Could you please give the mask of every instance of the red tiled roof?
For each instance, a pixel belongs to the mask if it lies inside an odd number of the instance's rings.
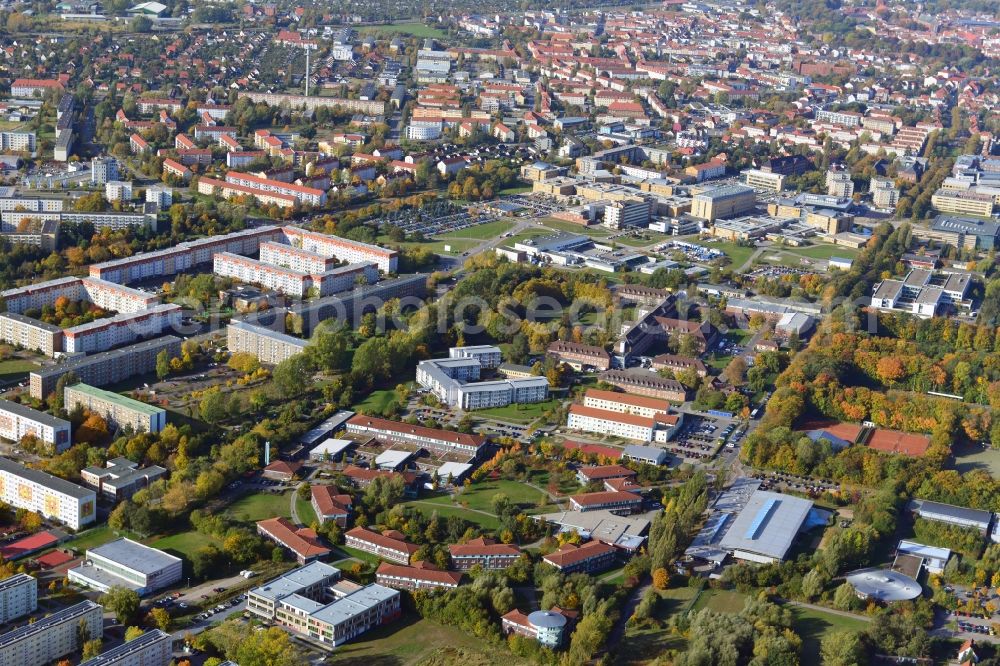
[[[362,415],[356,415],[347,421],[347,426],[354,425],[360,427],[386,431],[446,441],[468,446],[481,446],[485,441],[485,437],[481,435],[475,435],[437,429]]]
[[[302,467],[302,462],[290,462],[279,460],[272,463],[265,467],[263,471],[281,473],[293,475],[299,471]]]
[[[624,502],[641,502],[641,498],[637,495],[631,492],[623,491],[600,491],[598,492],[580,494],[572,496],[571,500],[577,504],[583,506],[590,506]]]
[[[414,554],[419,548],[419,547],[404,540],[393,538],[362,527],[355,527],[346,533],[345,536],[349,536],[386,548],[406,553],[410,555]]]
[[[597,541],[591,541],[580,546],[576,546],[572,544],[565,544],[556,551],[545,556],[543,559],[551,564],[560,567],[565,567],[595,557],[611,552],[615,550],[613,546]]]
[[[504,555],[518,555],[520,552],[518,548],[511,545],[499,543],[491,539],[482,537],[471,540],[464,544],[455,544],[448,546],[451,556]]]
[[[592,466],[580,468],[579,473],[586,478],[590,480],[600,480],[625,477],[632,477],[636,476],[636,472],[622,465],[605,465],[601,466]]]
[[[330,549],[325,546],[319,541],[315,531],[307,528],[297,528],[285,518],[279,517],[256,522],[258,529],[264,531],[274,539],[294,552],[302,558],[321,557],[330,553]]]
[[[622,450],[612,447],[596,444],[571,441],[567,440],[562,443],[562,447],[566,450],[578,450],[585,454],[601,456],[612,459],[620,459],[622,455]]]
[[[406,566],[382,562],[377,569],[377,575],[384,575],[452,585],[456,585],[460,583],[463,577],[463,573],[442,570],[421,561],[414,566]]]
[[[352,499],[350,495],[346,494],[335,494],[336,487],[325,485],[311,486],[312,497],[315,501],[320,513],[324,515],[340,515],[347,514],[352,504]]]

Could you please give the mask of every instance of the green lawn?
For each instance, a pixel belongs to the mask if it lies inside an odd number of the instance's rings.
[[[414,666],[418,664],[430,666],[493,666],[498,663],[507,666],[521,666],[529,663],[462,630],[442,625],[427,619],[419,619],[412,613],[406,613],[401,619],[371,631],[341,646],[325,662],[342,666]]]
[[[214,545],[221,548],[221,541],[216,537],[204,534],[193,530],[153,540],[149,545],[177,556],[190,560],[194,552],[205,546]]]
[[[514,186],[501,189],[498,193],[500,195],[507,195],[529,193],[533,190],[533,186],[529,185],[525,185],[521,186]]]
[[[744,264],[750,257],[755,252],[755,248],[749,247],[744,247],[732,242],[715,241],[710,243],[705,243],[705,246],[722,251],[731,259],[733,268],[738,268]]]
[[[40,367],[39,364],[32,361],[21,359],[11,359],[4,361],[0,361],[0,381],[6,381],[19,378]]]
[[[385,34],[398,33],[409,35],[419,38],[444,38],[446,33],[435,27],[426,25],[422,23],[413,21],[403,21],[383,25],[369,26],[362,29],[362,33],[367,32],[373,32]]]
[[[853,258],[857,256],[859,251],[852,248],[827,244],[818,244],[813,246],[798,248],[788,248],[784,252],[814,259],[827,259],[834,257]]]
[[[317,521],[317,517],[310,500],[303,500],[297,497],[296,496],[295,503],[298,516],[303,525],[310,526]]]
[[[616,243],[633,247],[643,247],[662,242],[670,238],[665,234],[648,231],[642,233],[641,237],[625,237],[614,239]]]
[[[360,403],[356,403],[351,409],[357,412],[363,412],[369,415],[373,415],[381,413],[390,402],[396,399],[395,391],[390,388],[385,390],[378,390],[374,391]]]
[[[276,494],[260,492],[253,494],[245,495],[230,505],[225,511],[231,517],[244,522],[254,522],[270,518],[279,517],[290,518],[290,502],[289,493]]]
[[[625,639],[621,642],[615,663],[621,666],[637,666],[652,662],[660,655],[668,650],[683,650],[687,642],[681,635],[673,633],[665,626],[671,617],[685,609],[696,593],[695,587],[682,586],[670,588],[660,592],[660,598],[653,617],[663,624],[664,628],[656,627],[638,628],[631,624],[626,628]]]
[[[586,226],[550,217],[540,218],[540,222],[546,227],[553,230],[587,235],[592,236],[608,236],[610,231],[600,226],[594,225]]]
[[[704,608],[708,608],[716,612],[725,613],[738,613],[743,609],[745,601],[745,596],[739,592],[728,590],[721,590],[705,589],[694,605],[691,611],[696,612]]]
[[[500,480],[476,483],[462,491],[457,497],[458,503],[476,509],[492,512],[492,498],[499,493],[505,494],[513,503],[534,506],[542,499],[544,493],[518,481]],[[450,497],[445,495],[429,499],[428,501],[445,505],[454,505]],[[545,502],[549,501],[546,495]]]
[[[404,503],[406,506],[410,506],[419,510],[429,517],[436,512],[441,518],[446,518],[451,516],[455,516],[477,524],[483,528],[489,530],[498,530],[500,525],[498,518],[473,511],[470,511],[460,506],[450,506],[442,503],[426,504],[419,500]]]
[[[512,404],[504,407],[476,410],[473,414],[480,417],[522,423],[529,423],[541,417],[545,411],[558,407],[560,401],[556,399],[536,403]]]
[[[496,238],[509,231],[514,227],[514,223],[506,220],[498,220],[491,222],[436,235],[435,238],[440,240],[457,239],[475,239],[484,240]]]
[[[112,529],[105,524],[101,526],[92,528],[79,533],[75,538],[65,543],[63,547],[75,549],[81,552],[104,544],[119,537]],[[127,536],[123,532],[122,536]]]

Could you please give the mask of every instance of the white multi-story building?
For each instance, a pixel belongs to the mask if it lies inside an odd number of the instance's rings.
[[[339,260],[335,257],[320,254],[282,243],[268,241],[261,243],[259,257],[261,262],[276,266],[280,266],[304,273],[315,274],[321,273],[331,270],[339,264]]]
[[[226,174],[226,182],[235,184],[259,190],[263,192],[273,193],[293,197],[301,203],[316,206],[320,206],[326,203],[327,196],[323,190],[260,177],[244,173],[231,171]]]
[[[632,414],[607,411],[578,404],[570,405],[567,423],[567,427],[573,430],[611,435],[627,439],[646,441],[652,440],[655,423],[654,418]]]
[[[80,666],[166,666],[172,661],[172,636],[158,629],[153,629],[132,640],[106,651],[91,659],[80,663]]]
[[[307,341],[282,333],[240,321],[232,321],[227,327],[227,347],[231,353],[244,352],[254,354],[262,363],[277,364],[296,354],[303,352],[307,344]]]
[[[20,441],[24,436],[31,434],[46,443],[54,446],[56,452],[65,451],[71,444],[71,435],[72,427],[70,422],[10,401],[0,400],[0,437],[16,442]]]
[[[473,346],[453,347],[449,349],[449,358],[456,359],[473,359],[477,360],[482,368],[493,369],[497,368],[503,362],[501,348],[491,345],[477,345]]]
[[[34,154],[37,148],[36,134],[33,132],[9,131],[0,132],[0,150],[7,152],[26,152]]]
[[[107,420],[108,424],[118,428],[128,426],[139,432],[147,432],[154,433],[162,431],[166,424],[166,410],[120,395],[116,393],[82,383],[78,383],[64,388],[64,403],[67,411],[71,411],[78,405],[89,411],[99,414]]]
[[[0,664],[7,666],[44,666],[81,649],[83,641],[103,637],[103,607],[92,601],[86,600],[57,611],[35,622],[12,630],[0,636]]]
[[[47,199],[28,197],[2,196],[0,199],[0,211],[46,212],[62,212],[64,203],[62,199]]]
[[[315,253],[336,258],[349,263],[373,262],[384,272],[396,272],[398,264],[398,252],[378,246],[327,235],[295,227],[282,227],[282,232],[287,243],[296,247]]]
[[[132,183],[128,181],[113,180],[105,183],[105,198],[110,202],[131,200],[133,195],[133,188]]]
[[[168,209],[172,204],[172,188],[165,185],[156,184],[146,189],[145,196],[146,203],[154,203],[161,209]]]
[[[649,202],[644,200],[625,200],[621,201],[614,201],[606,206],[604,212],[604,226],[615,230],[638,226],[645,226],[649,223],[650,209]]]
[[[826,175],[826,179],[827,195],[839,198],[849,198],[853,195],[854,185],[850,172],[845,170],[829,170]]]
[[[467,410],[500,407],[515,403],[525,403],[542,402],[548,398],[548,380],[544,377],[528,377],[479,382],[482,365],[479,356],[491,364],[498,362],[493,350],[499,351],[496,347],[483,346],[475,347],[451,348],[452,358],[424,360],[418,363],[415,380],[422,386],[430,390],[443,402],[452,407]]]
[[[66,572],[70,580],[85,587],[106,592],[112,587],[119,586],[134,590],[142,596],[170,586],[181,579],[183,563],[181,559],[159,550],[125,538],[121,538],[87,551],[84,562]]]
[[[33,577],[24,573],[19,573],[0,581],[0,623],[7,623],[34,612],[37,608],[37,593],[38,581]]]
[[[889,179],[881,179],[873,178],[871,181],[871,190],[873,198],[873,202],[876,207],[884,209],[893,208],[899,203],[900,192]]]
[[[485,437],[481,435],[461,433],[419,426],[359,414],[350,418],[346,423],[347,433],[370,436],[387,443],[401,443],[412,444],[435,451],[463,453],[473,457],[478,456],[485,444]]]
[[[75,530],[95,521],[96,516],[96,496],[95,492],[38,470],[25,467],[6,458],[0,457],[0,499],[11,506],[36,512],[43,516],[63,523]]]
[[[660,413],[669,413],[670,403],[666,400],[624,393],[594,389],[589,389],[585,395],[583,404],[588,407],[611,412],[635,414],[644,417],[651,418]]]
[[[91,184],[104,185],[110,181],[114,181],[118,179],[118,167],[117,162],[114,158],[106,157],[101,158],[96,158],[91,161]]]
[[[317,296],[325,296],[351,289],[359,282],[372,283],[378,280],[378,270],[373,263],[357,264],[338,266],[319,274],[311,274],[230,253],[217,253],[214,258],[214,271],[217,275],[234,278],[238,281],[258,285],[300,298],[309,295],[314,289]]]
[[[765,171],[758,169],[747,169],[742,172],[744,179],[744,184],[757,190],[767,190],[777,192],[784,190],[785,175],[780,173]]]
[[[132,343],[142,338],[155,337],[179,325],[181,321],[182,308],[175,304],[170,303],[157,305],[143,311],[122,313],[109,318],[96,320],[63,330],[63,351],[67,353],[91,353],[109,350],[114,347]]]

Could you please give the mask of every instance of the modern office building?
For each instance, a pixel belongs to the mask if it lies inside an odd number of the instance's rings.
[[[37,595],[38,581],[34,577],[24,573],[19,573],[0,581],[0,624],[4,624],[20,618],[34,612],[37,608]]]
[[[173,641],[171,635],[158,629],[153,629],[132,640],[106,651],[91,659],[81,662],[79,666],[167,666],[172,660],[173,652],[172,645]]]
[[[245,352],[253,354],[263,363],[276,365],[296,354],[303,352],[308,344],[306,340],[241,321],[232,321],[227,327],[227,347],[231,353]]]
[[[125,538],[121,538],[88,550],[83,563],[71,569],[67,573],[70,580],[85,587],[106,593],[111,587],[120,586],[136,591],[141,597],[172,585],[182,578],[183,561],[165,552]]]
[[[44,367],[29,373],[30,394],[33,398],[44,399],[54,390],[60,377],[71,372],[81,381],[92,386],[99,386],[119,382],[136,375],[154,372],[156,365],[156,358],[160,351],[164,350],[172,357],[179,357],[181,353],[181,339],[171,334],[161,337],[93,355],[74,358],[58,364]]]
[[[93,466],[80,470],[82,482],[88,487],[92,488],[101,496],[115,502],[132,497],[135,493],[149,485],[153,481],[166,475],[167,470],[159,466],[140,467],[138,463],[122,456],[108,461],[105,467]]]
[[[67,411],[71,411],[79,405],[91,412],[99,414],[107,420],[108,424],[116,428],[131,427],[134,431],[156,433],[161,431],[166,426],[166,410],[96,387],[81,383],[65,387],[64,402]]]
[[[25,435],[33,435],[45,443],[53,445],[56,452],[65,451],[71,444],[72,425],[67,421],[11,401],[0,400],[0,437],[16,442],[20,441]]]
[[[742,172],[745,185],[756,190],[761,190],[779,192],[784,189],[784,183],[786,176],[780,173],[760,170],[761,169],[747,169]]]
[[[103,636],[103,607],[90,600],[86,600],[57,611],[34,622],[12,630],[0,636],[0,663],[4,666],[43,666],[81,649],[83,641]]]
[[[727,185],[708,189],[696,195],[692,199],[691,216],[713,222],[717,219],[733,217],[750,213],[754,210],[756,203],[756,195],[752,188],[742,185]]]
[[[338,646],[367,631],[392,621],[401,615],[400,595],[398,591],[376,584],[363,586],[347,581],[340,581],[340,570],[319,562],[314,562],[290,572],[248,593],[248,610],[266,620],[273,621],[291,631],[331,647]]]
[[[487,346],[475,347],[453,348],[451,358],[426,360],[418,362],[415,379],[422,386],[430,390],[444,403],[454,408],[468,410],[506,406],[510,404],[540,402],[547,399],[549,386],[546,377],[528,377],[479,382],[482,365],[479,357],[485,358],[489,364],[499,364],[499,349]]]
[[[988,193],[971,190],[952,190],[940,189],[932,195],[931,202],[934,209],[938,212],[957,215],[968,215],[986,218],[991,217],[994,206],[994,196]]]
[[[96,517],[96,496],[93,490],[88,489],[43,472],[21,465],[6,458],[0,457],[0,499],[11,506],[36,512],[47,518],[59,521],[76,530],[94,521]]]
[[[224,277],[231,277],[241,282],[256,285],[292,296],[303,298],[311,295],[320,296],[327,296],[352,289],[360,282],[373,283],[378,280],[378,270],[374,263],[360,263],[333,267],[323,272],[312,274],[289,268],[230,253],[221,252],[214,255],[214,273]]]

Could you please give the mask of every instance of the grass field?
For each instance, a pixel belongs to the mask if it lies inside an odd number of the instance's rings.
[[[395,391],[390,389],[378,390],[374,391],[362,401],[352,406],[352,411],[362,411],[370,415],[379,414],[396,396]]]
[[[80,532],[75,538],[65,543],[63,547],[75,549],[81,552],[101,545],[119,537],[107,524]]]
[[[834,256],[846,258],[855,258],[858,254],[858,250],[848,247],[825,244],[820,244],[812,246],[799,248],[791,248],[784,250],[786,253],[814,259],[821,259],[826,260]]]
[[[317,521],[317,517],[310,500],[303,500],[297,497],[296,496],[295,503],[298,516],[303,525],[310,526]]]
[[[226,511],[231,517],[244,522],[254,522],[270,518],[279,517],[290,518],[290,501],[288,493],[276,494],[259,492],[254,494],[245,495],[229,506]]]
[[[626,630],[625,639],[621,643],[615,663],[621,666],[637,666],[651,662],[667,650],[683,650],[687,641],[681,636],[664,629],[654,627],[640,629],[630,625]],[[694,588],[684,586],[670,588],[661,592],[654,616],[659,621],[665,623],[674,615],[683,610],[693,598],[696,592]]]
[[[754,253],[755,249],[751,247],[744,247],[732,242],[726,242],[716,241],[718,242],[706,243],[704,246],[722,251],[731,259],[733,268],[738,268],[744,264],[751,256]]]
[[[190,560],[194,552],[205,546],[214,545],[221,548],[221,541],[215,537],[198,532],[194,530],[185,532],[158,539],[148,544],[157,548],[168,552],[176,556]]]
[[[542,225],[550,229],[572,233],[583,234],[596,237],[609,235],[609,231],[603,227],[591,225],[592,226],[585,226],[554,218],[547,217],[539,219]]]
[[[39,364],[28,360],[20,359],[11,359],[4,361],[0,361],[0,381],[7,381],[23,376],[39,367]]]
[[[475,523],[488,530],[496,530],[500,527],[499,518],[468,510],[462,507],[435,502],[431,503],[425,503],[421,500],[403,503],[419,510],[429,517],[436,513],[442,518],[453,516]]]
[[[642,237],[637,238],[633,237],[626,237],[618,238],[614,241],[621,245],[625,245],[633,247],[643,247],[654,244],[663,242],[669,238],[666,234],[648,231],[642,234]]]
[[[440,240],[455,239],[473,239],[486,240],[496,238],[509,231],[514,227],[514,223],[504,220],[497,220],[495,221],[437,235],[434,237]]]
[[[382,25],[372,26],[368,26],[362,29],[361,32],[373,32],[385,34],[398,33],[409,35],[420,38],[442,38],[447,35],[441,30],[432,26],[428,26],[422,23],[413,21],[408,22],[404,21]]]
[[[341,646],[328,658],[326,663],[344,666],[412,666],[419,664],[430,666],[492,666],[497,663],[506,666],[518,666],[529,663],[500,648],[490,646],[484,641],[456,628],[447,627],[426,619],[419,619],[412,613],[407,613],[399,620],[369,632]]]
[[[990,448],[984,449],[978,446],[956,446],[954,453],[954,459],[953,468],[963,474],[979,469],[987,470],[994,477],[1000,476],[1000,450]]]
[[[555,399],[537,403],[512,404],[507,406],[474,411],[475,416],[519,423],[529,423],[542,416],[544,412],[558,406],[560,401]]]
[[[501,493],[506,495],[515,504],[534,506],[543,498],[544,493],[521,482],[504,480],[475,483],[458,494],[454,503],[449,495],[442,495],[426,499],[422,508],[434,509],[430,504],[439,504],[443,506],[460,508],[462,506],[493,513],[492,500],[495,495]]]

